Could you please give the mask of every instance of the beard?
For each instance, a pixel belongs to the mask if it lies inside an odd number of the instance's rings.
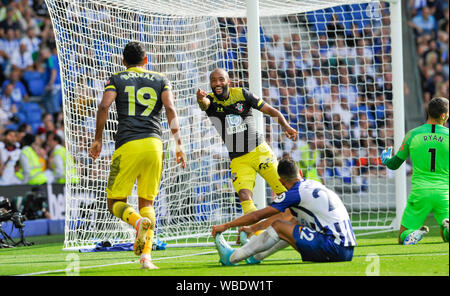
[[[214,88],[212,88],[212,92],[213,92],[217,99],[222,100],[223,100],[227,99],[228,95],[228,92],[229,88],[227,84],[226,86],[222,87],[222,93],[218,94],[216,92]]]

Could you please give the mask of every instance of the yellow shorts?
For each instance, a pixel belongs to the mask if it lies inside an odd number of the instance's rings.
[[[276,194],[278,195],[287,190],[286,189],[279,180],[279,176],[277,172],[277,168],[278,162],[272,150],[268,144],[264,142],[250,152],[232,160],[230,166],[233,186],[237,193],[243,189],[253,191],[255,185],[256,175],[258,172],[265,180]]]
[[[125,143],[114,152],[110,169],[107,187],[107,198],[112,199],[122,199],[131,195],[133,187],[137,179],[137,191],[138,197],[149,200],[153,200],[158,195],[163,164],[163,151],[161,139],[151,137],[132,141]]]

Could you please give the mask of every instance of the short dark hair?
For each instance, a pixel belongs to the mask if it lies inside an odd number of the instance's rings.
[[[217,68],[212,71],[211,72],[209,76],[211,79],[212,74],[218,72],[222,72],[229,81],[230,79],[228,71],[223,68]]]
[[[59,144],[61,145],[62,143],[62,139],[59,135],[55,133],[51,133],[52,136],[54,141],[55,141]]]
[[[299,170],[296,163],[292,158],[288,157],[284,158],[279,161],[277,171],[279,176],[284,179],[289,180],[296,179],[299,173]]]
[[[14,132],[15,134],[16,131],[12,129],[6,129],[3,134],[3,136],[7,136],[9,133]]]
[[[441,97],[436,97],[429,101],[427,112],[429,116],[430,117],[434,119],[439,119],[439,118],[443,113],[447,113],[449,110],[449,100],[445,98]]]
[[[21,144],[21,148],[25,147],[26,146],[31,146],[35,141],[35,136],[32,134],[27,133],[22,139]]]
[[[125,62],[130,66],[139,65],[144,59],[146,55],[146,51],[144,47],[141,43],[132,41],[128,43],[125,47],[123,51],[123,57]]]

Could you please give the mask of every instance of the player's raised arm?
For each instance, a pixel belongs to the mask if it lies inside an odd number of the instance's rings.
[[[172,91],[170,89],[163,91],[161,98],[163,104],[165,108],[166,114],[171,132],[175,140],[176,146],[176,159],[177,165],[179,162],[184,169],[186,166],[186,156],[182,147],[182,143],[180,135],[180,129],[179,125],[178,118],[174,104],[173,95]]]
[[[297,131],[290,126],[282,114],[278,110],[274,108],[270,105],[266,103],[260,110],[262,112],[267,115],[268,115],[273,118],[276,118],[277,122],[281,125],[284,130],[285,133],[288,138],[294,141],[296,140],[298,133]]]
[[[206,111],[209,107],[210,103],[210,101],[207,97],[207,93],[199,88],[198,88],[196,96],[197,96],[197,103],[199,104],[200,108],[202,111]]]
[[[404,161],[404,160],[400,158],[396,155],[392,156],[393,154],[393,149],[392,147],[388,147],[382,152],[380,156],[381,162],[389,168],[389,169],[394,170],[398,169]]]
[[[411,132],[408,132],[403,140],[400,148],[394,156],[393,147],[388,147],[382,152],[380,156],[381,162],[389,168],[389,169],[394,170],[398,169],[409,156],[409,148],[411,137]]]
[[[102,136],[105,124],[107,120],[109,108],[116,98],[118,93],[114,91],[105,91],[101,102],[98,107],[97,113],[95,138],[93,143],[90,149],[89,154],[95,161],[101,153],[102,147]]]

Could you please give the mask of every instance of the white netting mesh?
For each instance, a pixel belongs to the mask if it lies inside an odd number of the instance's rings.
[[[248,59],[245,11],[246,1],[60,1],[46,0],[52,19],[58,47],[63,80],[65,125],[68,149],[73,156],[81,182],[67,187],[66,248],[86,247],[106,239],[121,242],[133,240],[134,230],[107,213],[105,187],[114,146],[113,138],[117,124],[114,104],[105,128],[103,153],[94,165],[87,153],[94,135],[96,109],[102,95],[104,83],[112,73],[122,70],[122,49],[127,42],[134,40],[143,42],[148,47],[149,69],[165,73],[173,85],[177,110],[181,123],[181,132],[187,155],[188,170],[175,167],[172,138],[163,112],[163,136],[165,156],[161,192],[156,200],[157,238],[164,240],[176,240],[177,244],[211,241],[208,237],[212,224],[229,220],[242,214],[230,182],[229,161],[221,140],[205,115],[196,105],[195,94],[198,87],[209,91],[208,74],[216,67],[227,68],[234,86],[248,87]],[[393,142],[392,119],[392,97],[389,4],[374,2],[356,5],[357,1],[260,1],[263,98],[283,113],[294,128],[300,132],[300,140],[294,143],[285,139],[277,123],[266,117],[266,138],[278,156],[289,155],[296,159],[306,175],[320,180],[340,193],[352,217],[354,227],[387,227],[395,216],[393,181],[379,162],[379,150]],[[134,194],[129,201],[135,205],[137,200]],[[272,196],[268,187],[267,197]]]

